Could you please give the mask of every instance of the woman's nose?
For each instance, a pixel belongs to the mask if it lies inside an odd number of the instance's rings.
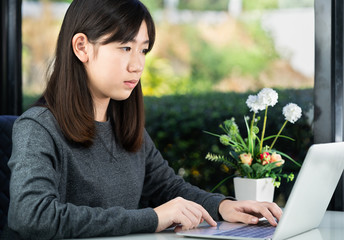
[[[133,53],[131,57],[128,66],[128,71],[131,72],[142,72],[144,68],[145,60],[145,56],[141,56],[141,54],[137,53]]]

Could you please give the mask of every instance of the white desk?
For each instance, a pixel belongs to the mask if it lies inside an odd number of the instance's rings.
[[[344,240],[344,212],[327,211],[319,227],[319,228],[313,230],[289,239],[290,240]],[[126,236],[114,237],[90,238],[87,239],[92,240],[136,240],[190,240],[196,238],[187,238],[176,235],[172,230],[168,230],[160,233],[144,234],[131,234]]]

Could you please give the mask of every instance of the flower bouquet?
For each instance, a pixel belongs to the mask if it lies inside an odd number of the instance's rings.
[[[301,165],[286,154],[279,151],[273,148],[276,141],[279,137],[285,138],[294,141],[292,138],[282,135],[282,131],[288,122],[294,123],[302,116],[302,111],[300,107],[293,103],[287,104],[283,109],[283,114],[285,117],[285,121],[278,133],[271,136],[264,136],[266,127],[268,108],[274,106],[278,100],[278,96],[277,92],[270,88],[264,88],[256,95],[249,95],[246,103],[253,115],[251,120],[248,116],[244,117],[247,133],[247,138],[243,138],[236,123],[234,118],[225,121],[219,127],[226,133],[220,135],[208,132],[205,132],[219,138],[220,142],[224,145],[229,147],[229,156],[224,156],[211,153],[207,154],[206,159],[223,163],[230,168],[236,169],[236,175],[247,178],[253,179],[268,178],[273,178],[274,186],[279,187],[281,182],[281,178],[285,178],[289,181],[292,181],[294,177],[293,173],[287,174],[281,173],[286,159],[290,160],[298,166]],[[259,111],[265,111],[262,129],[257,126],[261,118],[256,116]],[[213,191],[232,176],[229,176],[214,187]],[[266,140],[272,140],[271,145],[265,145]]]

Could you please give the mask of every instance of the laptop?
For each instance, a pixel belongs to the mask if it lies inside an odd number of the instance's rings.
[[[218,222],[217,227],[201,226],[195,229],[177,232],[177,234],[182,236],[215,239],[244,239],[267,240],[267,239],[280,240],[292,237],[318,227],[327,209],[329,203],[344,169],[344,142],[335,142],[337,143],[316,144],[312,145],[309,149],[306,156],[288,200],[284,209],[284,212],[277,227],[272,227],[263,220],[256,225],[249,225],[238,223]]]

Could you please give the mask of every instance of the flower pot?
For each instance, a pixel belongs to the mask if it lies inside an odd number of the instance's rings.
[[[253,179],[237,177],[235,178],[234,179],[234,186],[235,196],[237,200],[251,200],[262,201],[273,202],[274,190],[273,178],[269,178]]]

